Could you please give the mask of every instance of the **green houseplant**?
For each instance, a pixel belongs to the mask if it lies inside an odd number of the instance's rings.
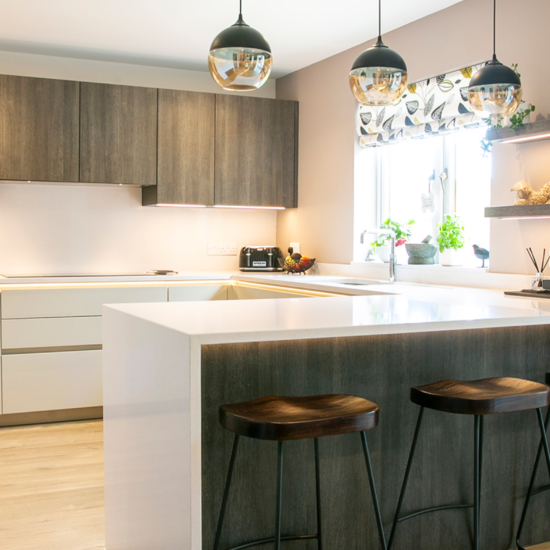
[[[401,246],[406,243],[411,236],[412,232],[411,226],[414,225],[415,221],[410,219],[406,224],[402,224],[389,218],[388,218],[380,225],[380,229],[390,230],[394,233],[397,247]],[[372,242],[372,248],[385,263],[389,262],[390,247],[389,247],[391,235],[381,234]]]
[[[447,215],[442,223],[438,224],[439,232],[437,239],[439,247],[441,264],[446,266],[461,265],[460,256],[456,253],[465,246],[465,238],[464,227],[461,222],[459,216],[455,215]]]

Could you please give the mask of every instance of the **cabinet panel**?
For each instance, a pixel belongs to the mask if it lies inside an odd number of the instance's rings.
[[[170,287],[169,290],[169,302],[199,301],[228,300],[228,285],[194,285],[192,286]]]
[[[197,204],[210,206],[214,204],[214,153],[215,131],[215,108],[216,96],[212,94],[160,89],[158,99],[158,155],[157,184],[156,188],[144,189],[144,204]]]
[[[0,179],[69,182],[79,182],[79,82],[0,75]]]
[[[120,183],[144,185],[152,185],[156,183],[157,125],[157,89],[89,83],[81,83],[81,119],[80,136],[81,140],[80,163],[80,181],[90,183]]]
[[[23,319],[7,319],[2,321],[2,350],[22,349],[93,345],[98,345],[102,343],[102,317],[70,317]]]
[[[252,288],[241,286],[237,286],[228,288],[228,300],[268,299],[287,298],[300,298],[309,297],[306,295],[299,295],[299,294],[281,291],[269,290],[258,288]]]
[[[128,303],[166,302],[168,289],[164,287],[139,287],[137,288],[108,288],[64,289],[12,290],[1,291],[2,314],[2,319],[17,319],[51,317],[94,316],[102,315],[102,304]]]
[[[42,353],[2,356],[3,392],[3,414],[102,406],[102,351],[80,351],[76,352]]]
[[[216,151],[215,174],[215,205],[268,206],[296,207],[297,159],[297,138],[298,102],[224,95],[216,95]]]

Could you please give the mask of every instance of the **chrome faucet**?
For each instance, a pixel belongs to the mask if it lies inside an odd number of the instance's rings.
[[[376,230],[365,230],[361,233],[360,238],[360,243],[364,244],[364,234],[389,235],[391,238],[391,245],[389,267],[389,282],[394,283],[396,279],[396,266],[395,243],[395,233],[391,230],[381,229]]]

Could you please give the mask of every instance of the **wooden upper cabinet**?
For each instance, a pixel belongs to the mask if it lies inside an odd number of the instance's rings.
[[[80,181],[88,183],[113,183],[147,185],[156,184],[157,126],[157,90],[148,88],[89,83],[81,83],[80,167]]]
[[[66,182],[78,182],[79,174],[79,82],[1,75],[0,80],[0,179]]]
[[[143,188],[143,204],[205,205],[210,206],[214,204],[214,169],[215,113],[216,96],[213,94],[160,89],[158,99],[158,157],[157,186]]]
[[[215,205],[274,206],[295,207],[297,203],[297,149],[298,103],[293,101],[267,99],[225,95],[217,95],[216,107]]]

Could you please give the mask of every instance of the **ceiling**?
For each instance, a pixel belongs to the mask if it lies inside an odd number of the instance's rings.
[[[207,70],[207,55],[211,41],[222,30],[237,21],[239,0],[0,0],[0,50],[96,60],[121,62],[193,70]],[[274,58],[273,77],[282,76],[360,44],[378,35],[377,0],[243,0],[243,15],[247,23],[261,31],[270,42]],[[383,0],[383,32],[387,32],[457,3],[463,0]]]

